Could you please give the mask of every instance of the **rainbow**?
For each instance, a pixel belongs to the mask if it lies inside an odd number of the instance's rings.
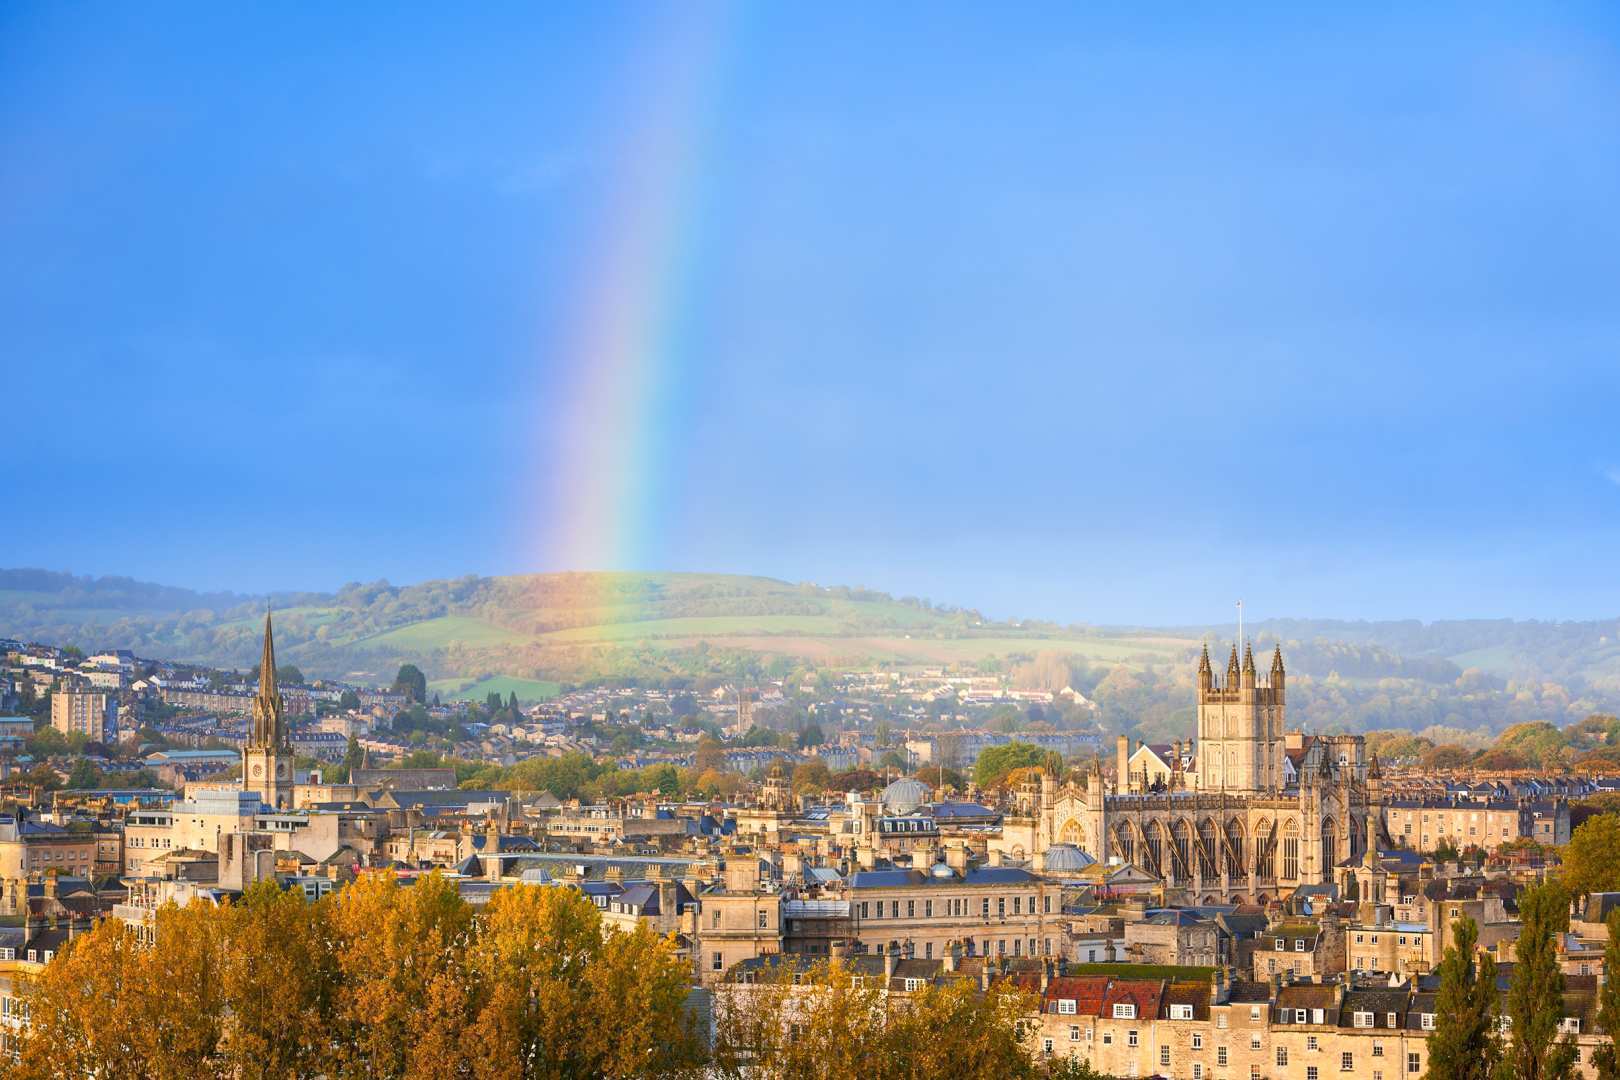
[[[685,324],[691,304],[703,205],[701,183],[721,88],[723,63],[735,16],[730,8],[696,4],[679,7],[678,26],[658,29],[654,50],[635,89],[632,147],[603,210],[562,347],[564,376],[562,397],[548,411],[557,427],[548,469],[552,489],[537,529],[542,545],[541,565],[556,570],[651,569],[657,530],[667,508],[669,463],[676,449],[674,415],[682,389],[679,374],[690,359],[685,353]]]

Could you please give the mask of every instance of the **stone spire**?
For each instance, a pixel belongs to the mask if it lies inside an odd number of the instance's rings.
[[[1237,644],[1233,643],[1231,651],[1227,670],[1228,688],[1234,688],[1238,685],[1240,674],[1239,654]]]
[[[267,610],[259,678],[259,689],[252,706],[253,718],[252,741],[254,745],[265,747],[281,747],[285,741],[285,731],[283,723],[283,700],[277,687],[271,615]]]
[[[1254,688],[1256,681],[1256,669],[1251,645],[1245,643],[1242,667],[1242,685],[1246,688]]]
[[[1207,640],[1203,646],[1198,669],[1198,684],[1201,689],[1210,689],[1213,684],[1213,675]]]

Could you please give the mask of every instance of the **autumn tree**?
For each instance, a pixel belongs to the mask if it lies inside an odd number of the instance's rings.
[[[1426,1080],[1489,1080],[1500,1059],[1502,1050],[1496,1024],[1496,963],[1489,954],[1476,957],[1477,927],[1473,919],[1465,917],[1452,922],[1452,945],[1448,947],[1439,966],[1440,979],[1435,1032],[1429,1037],[1429,1054]]]
[[[451,970],[471,928],[471,913],[455,884],[436,872],[422,877],[409,887],[402,887],[391,873],[367,873],[333,896],[330,905],[331,937],[340,979],[333,1004],[332,1039],[338,1048],[334,1070],[341,1076],[403,1076],[419,1026],[429,1019],[421,1008],[436,980]]]
[[[273,879],[265,879],[248,888],[240,901],[225,908],[219,917],[225,942],[220,965],[220,988],[232,1018],[221,1054],[228,1074],[243,1080],[318,1077],[325,1074],[329,1044],[328,1033],[339,971],[335,955],[327,947],[329,904],[310,904],[300,891],[282,890]]]
[[[1564,979],[1558,963],[1554,937],[1568,930],[1570,893],[1559,881],[1549,881],[1525,891],[1519,899],[1521,930],[1515,949],[1515,963],[1507,1001],[1507,1012],[1510,1023],[1510,1040],[1501,1062],[1503,1075],[1514,1080],[1565,1080],[1573,1074],[1576,1047],[1572,1038],[1558,1039],[1563,1005]]]

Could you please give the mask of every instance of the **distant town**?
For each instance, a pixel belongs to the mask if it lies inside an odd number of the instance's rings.
[[[310,680],[275,659],[273,618],[265,618],[261,663],[245,673],[53,644],[0,640],[0,1025],[13,1051],[29,1031],[28,988],[73,938],[113,919],[161,950],[165,910],[223,907],[267,881],[315,901],[376,873],[406,884],[434,874],[476,913],[506,888],[539,885],[567,890],[590,905],[608,928],[645,928],[669,944],[710,1047],[726,1045],[727,994],[832,961],[898,999],[964,980],[1019,988],[1027,1004],[1018,1039],[1033,1063],[1061,1060],[1112,1076],[1417,1076],[1428,1068],[1444,967],[1459,944],[1511,974],[1525,929],[1520,897],[1561,883],[1568,918],[1547,939],[1561,986],[1557,1019],[1586,1075],[1608,1037],[1596,1021],[1610,913],[1620,906],[1620,864],[1589,851],[1617,831],[1620,779],[1596,768],[1439,769],[1412,756],[1382,760],[1363,735],[1302,733],[1288,725],[1285,653],[1204,652],[1186,684],[1196,726],[1167,745],[1104,736],[1093,704],[1078,689],[1015,690],[1000,676],[936,669],[829,671],[748,685],[716,678],[574,687],[549,700],[440,701],[410,663],[385,687]],[[1591,717],[1583,729],[1606,741],[1614,718]]]

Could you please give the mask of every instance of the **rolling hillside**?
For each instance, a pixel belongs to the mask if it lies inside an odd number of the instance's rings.
[[[800,666],[959,665],[1010,673],[1018,685],[1048,688],[1072,683],[1098,702],[1105,727],[1179,738],[1191,727],[1190,678],[1199,640],[1209,634],[1224,647],[1231,628],[1117,629],[992,621],[975,612],[872,591],[734,575],[597,573],[458,578],[411,585],[351,584],[331,594],[207,595],[118,578],[87,579],[41,571],[0,571],[0,635],[94,648],[126,647],[144,656],[246,668],[256,660],[262,614],[268,602],[276,611],[279,655],[311,676],[386,682],[404,661],[420,665],[440,695],[481,697],[492,690],[530,700],[556,693],[560,684],[605,677],[648,679],[709,674],[755,678],[785,675]],[[1532,720],[1567,724],[1594,712],[1620,712],[1620,626],[1614,622],[1546,623],[1497,620],[1368,623],[1294,619],[1254,624],[1250,629],[1262,651],[1280,639],[1288,655],[1290,717],[1319,730],[1444,727],[1494,731]]]
[[[255,660],[260,614],[268,601],[276,610],[279,653],[312,676],[385,676],[406,660],[419,664],[443,689],[467,692],[469,683],[491,675],[544,682],[610,675],[646,676],[764,664],[948,664],[1024,658],[1038,651],[1059,651],[1104,664],[1143,665],[1186,658],[1195,639],[1152,632],[1098,632],[989,622],[977,613],[867,590],[788,583],[766,578],[708,574],[558,574],[445,580],[399,587],[383,583],[349,585],[334,594],[293,594],[262,598],[222,594],[204,595],[117,579],[92,580],[35,571],[0,571],[0,633],[30,639],[77,643],[87,648],[126,647],[145,655],[240,667]]]

